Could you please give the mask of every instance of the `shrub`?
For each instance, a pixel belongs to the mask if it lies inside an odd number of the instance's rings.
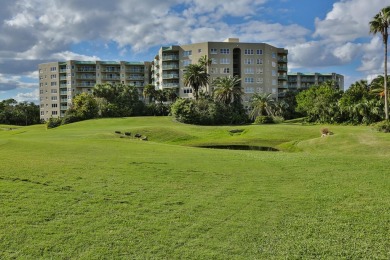
[[[116,134],[121,134],[121,131],[115,131]]]
[[[47,121],[46,125],[47,129],[54,128],[60,126],[62,124],[62,120],[59,118],[50,118],[49,121]]]
[[[272,118],[274,123],[277,124],[284,122],[284,118],[280,116],[275,116]]]
[[[131,134],[132,133],[128,132],[123,133],[127,136],[131,136]]]
[[[257,124],[270,124],[274,123],[273,118],[269,116],[257,116],[254,123]]]
[[[386,120],[381,122],[380,122],[375,125],[377,131],[378,130],[379,132],[390,133],[390,121]]]

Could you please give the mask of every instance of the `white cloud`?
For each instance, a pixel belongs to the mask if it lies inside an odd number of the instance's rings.
[[[324,39],[331,42],[341,42],[352,41],[360,37],[366,37],[369,33],[369,22],[376,13],[385,6],[390,4],[390,0],[343,0],[338,2],[334,3],[333,8],[326,16],[323,20],[317,18],[315,21],[316,29],[314,36]]]
[[[36,89],[30,92],[23,93],[19,93],[14,97],[16,101],[21,102],[25,101],[28,102],[32,102],[38,104],[39,102],[39,93],[38,89]]]

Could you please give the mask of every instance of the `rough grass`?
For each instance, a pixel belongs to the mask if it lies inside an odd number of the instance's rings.
[[[390,259],[390,242],[388,238],[390,227],[390,180],[389,175],[390,135],[375,132],[370,127],[277,125],[254,125],[240,126],[244,131],[233,134],[228,132],[237,126],[203,127],[175,123],[168,118],[134,118],[91,120],[47,130],[41,125],[0,132],[0,258],[42,259],[136,259],[140,258],[175,259],[264,259],[297,258]],[[197,145],[230,143],[279,147],[283,152],[237,151],[193,148]],[[132,138],[120,138],[114,131],[137,133],[148,136],[147,142]],[[320,138],[321,127],[328,127],[335,135]]]

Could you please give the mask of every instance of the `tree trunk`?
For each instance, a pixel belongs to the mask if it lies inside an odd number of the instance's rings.
[[[388,102],[388,98],[387,81],[387,35],[384,42],[385,46],[385,56],[384,63],[385,61],[384,68],[385,72],[384,79],[384,84],[385,102],[385,119],[388,120],[389,120]],[[387,34],[387,29],[386,32]]]

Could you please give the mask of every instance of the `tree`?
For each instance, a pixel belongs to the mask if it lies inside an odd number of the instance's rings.
[[[342,91],[339,90],[333,87],[328,84],[324,83],[324,84],[312,87],[299,93],[296,97],[297,102],[297,106],[296,110],[306,115],[308,120],[312,122],[329,123],[335,123],[340,121],[341,115],[338,103],[342,95]]]
[[[208,84],[209,76],[205,69],[202,65],[196,64],[191,64],[186,67],[184,74],[184,85],[192,88],[195,96],[195,99],[198,100],[199,93],[199,89],[207,85]]]
[[[98,116],[99,109],[96,101],[92,94],[87,93],[83,93],[78,95],[73,99],[72,109],[76,112],[77,117],[81,120],[85,120],[95,118]]]
[[[175,101],[178,97],[177,90],[172,88],[166,88],[168,89],[164,89],[164,91],[166,99],[172,102],[176,102]]]
[[[147,99],[148,97],[148,102],[151,103],[152,101],[156,96],[156,90],[154,85],[150,84],[149,84],[144,87],[143,92],[144,99]]]
[[[383,8],[379,13],[374,16],[373,20],[369,22],[370,26],[370,33],[377,34],[375,33],[380,33],[382,36],[384,47],[385,52],[384,63],[384,88],[385,108],[384,106],[385,114],[385,119],[389,121],[388,106],[388,100],[387,79],[387,50],[388,34],[388,30],[390,23],[390,6]]]
[[[240,83],[240,79],[236,76],[234,77],[230,76],[228,77],[217,77],[212,83],[213,87],[214,85],[214,90],[213,94],[216,101],[219,102],[223,103],[224,105],[228,105],[232,103],[241,103],[241,97],[243,93],[241,89]]]
[[[275,101],[272,97],[272,93],[257,93],[252,96],[252,99],[251,104],[252,110],[250,113],[250,118],[254,120],[257,116],[272,116],[272,108],[275,102]]]
[[[203,66],[203,67],[206,72],[208,72],[208,68],[212,63],[212,59],[208,58],[207,55],[203,55],[205,56],[201,56],[198,61],[199,65]]]

